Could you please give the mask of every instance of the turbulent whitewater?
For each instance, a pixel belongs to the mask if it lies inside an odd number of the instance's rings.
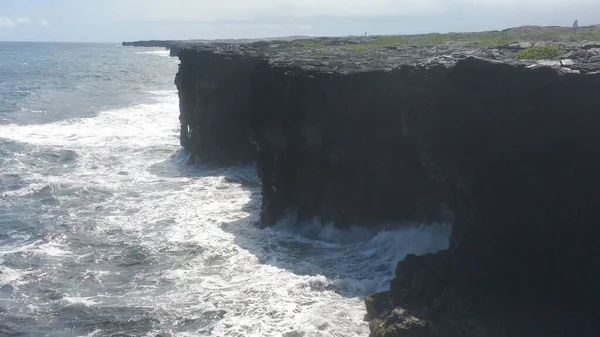
[[[388,288],[396,262],[409,253],[423,254],[447,248],[450,228],[446,225],[422,227],[414,226],[387,232],[373,233],[363,229],[340,231],[318,222],[297,226],[292,216],[264,231],[251,225],[258,220],[260,189],[254,166],[219,169],[186,165],[187,154],[179,148],[178,100],[173,83],[178,61],[159,49],[147,51],[110,45],[1,43],[0,56],[0,335],[56,336],[367,336],[369,332],[364,317],[363,296]]]

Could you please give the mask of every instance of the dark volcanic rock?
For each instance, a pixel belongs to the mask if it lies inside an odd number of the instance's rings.
[[[583,336],[588,337],[597,336],[600,329],[600,323],[597,319],[597,311],[584,310],[579,307],[561,307],[556,305],[551,307],[540,307],[512,300],[500,300],[489,297],[458,294],[446,288],[430,306],[401,306],[394,309],[387,317],[374,319],[370,324],[371,337],[403,337],[407,336],[430,337],[462,337],[466,336],[483,337],[518,337],[541,336],[548,337],[571,336]]]
[[[384,314],[388,312],[393,308],[390,298],[390,291],[386,291],[365,297],[365,304],[367,311],[367,318],[372,319],[377,318]]]
[[[175,45],[175,41],[163,40],[150,40],[148,41],[142,41],[126,42],[122,42],[122,46],[144,47],[163,47],[169,49],[174,43]]]
[[[563,75],[550,68],[527,69],[502,64],[493,67],[477,59],[456,64],[451,72],[444,70],[437,74],[427,73],[430,79],[435,76],[444,90],[435,89],[414,77],[414,85],[429,88],[414,96],[416,102],[427,100],[427,106],[405,114],[406,135],[417,142],[427,170],[446,183],[454,199],[451,203],[457,219],[452,233],[451,246],[456,274],[470,280],[473,287],[494,284],[514,296],[535,294],[547,300],[598,300],[598,290],[579,293],[574,289],[565,294],[565,288],[599,281],[599,248],[596,237],[598,226],[593,212],[600,204],[597,192],[600,179],[595,173],[600,167],[600,134],[596,131],[600,123],[600,116],[596,113],[600,97],[591,94],[600,86],[599,74],[585,76],[570,74]],[[532,285],[531,289],[523,289],[523,283]],[[516,290],[524,290],[526,294],[516,294]],[[520,275],[508,279],[504,275]]]
[[[178,55],[182,48],[183,44],[177,41],[163,40],[151,40],[147,41],[140,41],[126,42],[122,42],[122,46],[143,47],[157,47],[164,48],[170,51],[170,56],[174,57]]]
[[[409,312],[399,308],[396,308],[389,316],[386,320],[374,320],[370,325],[371,337],[452,337],[447,335],[443,335],[433,327],[431,323],[422,318],[412,314]]]
[[[199,51],[205,50],[220,55],[240,55],[267,60],[271,67],[278,67],[288,69],[299,69],[321,73],[340,74],[347,74],[360,72],[389,71],[405,66],[417,68],[431,68],[439,65],[451,68],[460,61],[469,58],[477,58],[492,64],[503,64],[531,69],[542,67],[550,67],[561,73],[584,73],[600,71],[600,64],[589,59],[600,54],[599,43],[554,43],[533,42],[512,44],[495,47],[482,47],[472,43],[462,43],[456,42],[439,45],[421,46],[398,46],[376,47],[377,37],[353,37],[351,38],[322,38],[298,41],[262,41],[251,43],[208,43],[187,45],[187,49]],[[551,45],[559,47],[567,55],[572,55],[572,62],[557,60],[523,60],[515,58],[515,53],[523,49],[535,45]],[[585,54],[576,54],[580,51],[585,51]]]
[[[182,144],[201,161],[227,164],[256,160],[263,187],[262,225],[275,223],[286,209],[296,209],[301,220],[318,216],[339,226],[437,218],[440,205],[447,204],[455,215],[449,251],[422,257],[410,256],[399,265],[390,292],[392,304],[408,311],[385,323],[374,321],[375,336],[502,336],[507,330],[511,336],[559,336],[565,326],[582,322],[576,318],[560,316],[559,306],[568,306],[585,318],[600,303],[600,228],[595,210],[600,209],[600,114],[600,50],[597,45],[558,44],[566,53],[556,60],[536,61],[515,59],[515,52],[530,45],[525,43],[488,49],[463,43],[421,47],[361,48],[371,38],[320,39],[305,43],[271,41],[248,44],[205,44],[181,50],[181,66],[176,80],[181,101]],[[510,307],[526,307],[540,314],[513,313]],[[371,317],[381,313],[376,300],[369,308]],[[580,327],[580,336],[596,331],[594,326]],[[481,304],[466,298],[486,298]],[[531,326],[513,323],[534,320]]]
[[[252,92],[251,84],[255,68],[260,61],[242,56],[219,57],[208,52],[203,53],[184,51],[180,54],[181,64],[175,82],[179,90],[181,131],[181,145],[203,161],[224,165],[229,165],[237,163],[246,163],[254,160],[254,152],[248,138],[247,132],[253,115]]]
[[[145,47],[161,47],[170,50],[170,56],[174,57],[179,55],[180,51],[185,48],[192,47],[202,44],[219,43],[250,43],[260,41],[283,40],[293,40],[306,39],[309,37],[303,36],[289,36],[291,37],[273,38],[249,39],[228,39],[208,40],[204,39],[184,40],[154,40],[138,41],[122,42],[122,46]]]
[[[432,305],[433,301],[438,297],[449,283],[448,281],[450,264],[449,255],[447,251],[434,254],[430,254],[423,256],[408,255],[404,260],[398,263],[395,272],[395,278],[392,280],[390,288],[390,301],[393,308],[400,306],[425,307]]]
[[[342,76],[305,71],[298,69],[275,68],[265,63],[255,71],[253,90],[255,112],[252,126],[260,152],[259,173],[266,188],[271,187],[272,193],[267,191],[263,221],[266,226],[277,220],[287,207],[297,208],[300,221],[319,216],[325,221],[335,221],[338,226],[370,222],[400,221],[434,214],[441,202],[440,194],[421,166],[415,147],[401,135],[402,126],[397,101],[393,96],[394,84],[390,75],[382,72],[359,73]]]

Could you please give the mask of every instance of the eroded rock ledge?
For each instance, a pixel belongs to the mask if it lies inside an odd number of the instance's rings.
[[[249,44],[206,44],[180,51],[181,66],[176,79],[181,104],[182,144],[200,160],[225,165],[256,160],[263,187],[262,225],[273,224],[287,208],[296,210],[301,220],[316,217],[344,226],[438,218],[440,205],[447,205],[455,215],[449,251],[421,257],[410,256],[399,265],[389,291],[368,300],[374,336],[593,336],[600,331],[592,317],[600,300],[600,229],[597,213],[600,203],[600,45],[559,44],[566,54],[553,61],[523,61],[513,57],[526,43],[490,48],[458,43],[438,46],[371,48],[367,37],[351,39],[319,39],[312,42],[261,42]]]

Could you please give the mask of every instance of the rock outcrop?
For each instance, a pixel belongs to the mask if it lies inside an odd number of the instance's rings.
[[[226,39],[208,40],[204,39],[182,40],[154,40],[128,41],[122,42],[122,46],[135,47],[153,47],[164,48],[170,51],[170,56],[177,57],[182,49],[199,45],[199,44],[218,43],[250,43],[260,41],[269,41],[276,40],[280,41],[308,39],[310,37],[304,36],[290,36],[288,37],[278,37],[254,39]]]
[[[164,48],[168,49],[176,43],[176,41],[166,40],[150,40],[146,41],[138,41],[126,42],[122,42],[122,46],[144,47],[157,47]]]
[[[556,335],[565,324],[580,322],[572,316],[556,321],[549,308],[569,308],[583,318],[600,303],[600,228],[595,211],[600,209],[600,45],[567,43],[557,44],[566,54],[552,61],[517,60],[514,53],[528,45],[524,43],[492,48],[456,43],[437,46],[378,46],[374,37],[346,39],[318,39],[311,42],[261,42],[250,44],[205,44],[180,51],[181,66],[176,80],[181,103],[182,144],[201,161],[228,164],[256,160],[263,187],[262,225],[273,224],[288,209],[297,211],[300,219],[318,217],[341,226],[438,218],[445,204],[455,213],[450,250],[422,257],[410,256],[399,264],[388,295],[379,294],[369,300],[370,316],[380,315],[371,324],[374,336],[495,336]],[[512,319],[544,320],[548,324],[514,325]],[[511,312],[511,307],[538,309],[538,315],[525,314],[525,309]],[[580,326],[580,336],[596,329]]]

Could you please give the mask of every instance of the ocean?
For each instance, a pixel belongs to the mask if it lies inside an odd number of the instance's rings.
[[[254,166],[221,168],[187,164],[188,155],[179,146],[178,97],[173,81],[179,61],[160,49],[124,47],[113,44],[0,43],[0,336],[366,336],[369,332],[363,300],[366,295],[389,288],[395,264],[407,254],[434,252],[447,247],[450,225],[424,226],[409,224],[392,231],[374,232],[359,228],[342,231],[318,221],[298,225],[292,215],[268,230],[254,227],[260,211],[260,185]]]

